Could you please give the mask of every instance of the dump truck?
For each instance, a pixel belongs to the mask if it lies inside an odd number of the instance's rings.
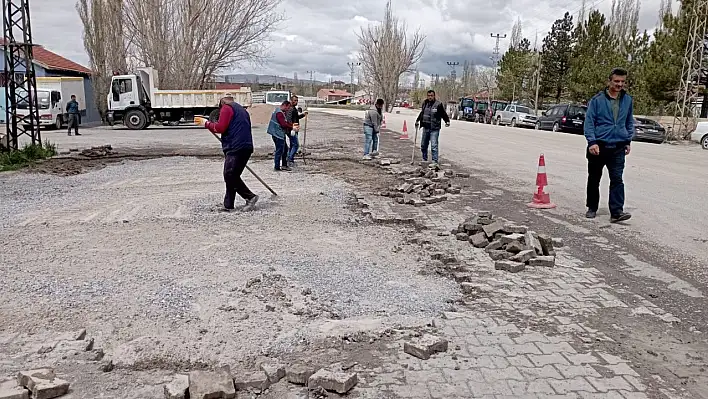
[[[117,75],[112,77],[110,92],[107,97],[108,109],[107,118],[110,124],[123,123],[128,129],[135,130],[145,129],[154,123],[168,124],[173,125],[194,122],[194,115],[208,115],[210,120],[214,121],[218,119],[220,101],[225,93],[232,93],[236,102],[247,108],[252,105],[252,93],[249,87],[231,90],[158,90],[158,72],[150,67],[138,68],[137,74]]]

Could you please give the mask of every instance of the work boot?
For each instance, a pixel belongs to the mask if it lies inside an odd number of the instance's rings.
[[[372,157],[369,155],[364,155],[362,158],[362,160],[372,160]]]
[[[610,222],[613,223],[617,223],[628,220],[631,218],[631,214],[626,212],[622,212],[622,213],[612,216]]]
[[[243,211],[250,211],[254,209],[257,202],[258,202],[259,198],[259,196],[258,195],[254,195],[253,197],[248,200],[246,200],[246,204],[243,209]]]
[[[81,136],[81,134],[77,132],[77,133],[74,134],[77,136]]]
[[[281,169],[281,170],[286,171],[292,171],[292,169],[291,168],[287,166],[283,166]]]
[[[585,215],[587,219],[594,219],[596,216],[597,212],[594,210],[588,209]]]

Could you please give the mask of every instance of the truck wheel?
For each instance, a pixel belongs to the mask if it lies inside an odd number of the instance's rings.
[[[704,135],[701,139],[701,146],[704,150],[708,150],[708,134],[706,135]]]
[[[218,122],[220,111],[219,109],[216,109],[212,111],[211,112],[209,115],[209,121],[213,123],[214,123]]]
[[[496,118],[495,123],[496,125],[501,126],[501,118],[500,116]]]
[[[141,130],[146,128],[147,124],[146,115],[142,112],[138,110],[130,110],[126,115],[124,119],[124,123],[127,128],[131,130]]]
[[[58,131],[59,130],[62,128],[62,121],[61,116],[57,116],[55,123],[55,127]]]
[[[510,126],[512,127],[516,127],[516,118],[512,118]]]

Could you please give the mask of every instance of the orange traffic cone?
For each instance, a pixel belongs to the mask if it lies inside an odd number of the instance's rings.
[[[404,119],[403,126],[403,133],[400,137],[399,139],[405,140],[409,139],[408,132],[407,124],[405,120]]]
[[[533,196],[532,202],[527,204],[527,207],[539,209],[548,209],[555,208],[557,205],[550,201],[550,195],[544,191],[545,188],[548,184],[545,166],[545,158],[542,153],[539,158],[538,169],[536,181],[537,190]]]
[[[384,113],[383,118],[383,119],[382,123],[381,128],[387,128],[386,123],[386,116]]]

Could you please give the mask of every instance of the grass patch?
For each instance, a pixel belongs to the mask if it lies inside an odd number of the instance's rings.
[[[27,144],[21,149],[17,151],[4,152],[0,152],[0,172],[16,170],[20,169],[36,162],[37,161],[49,158],[57,154],[56,146],[47,140],[45,140],[44,144]]]

